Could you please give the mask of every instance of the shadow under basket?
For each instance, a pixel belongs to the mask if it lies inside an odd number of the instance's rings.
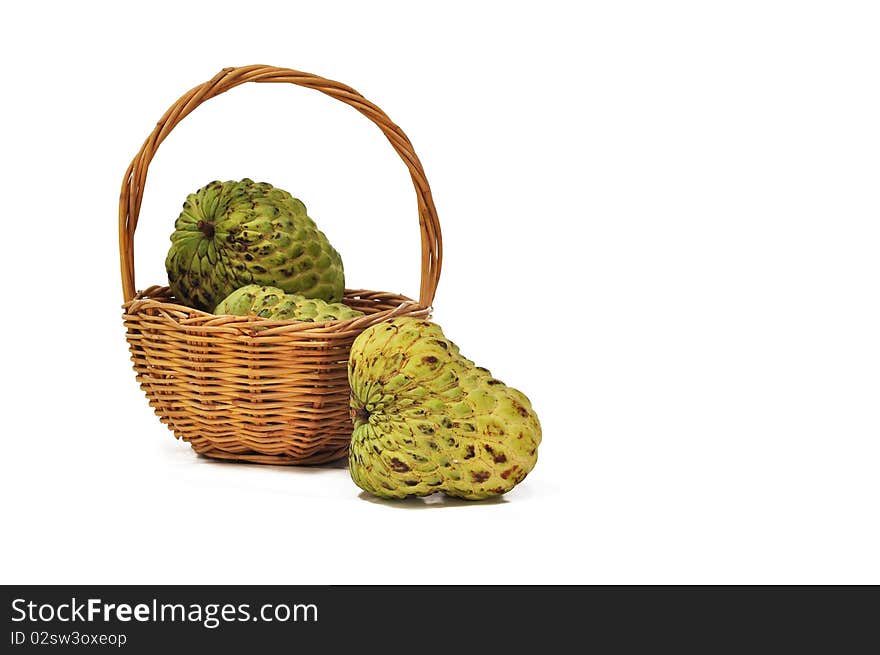
[[[397,316],[428,318],[439,277],[442,252],[439,223],[422,167],[405,134],[378,108],[348,86],[303,72],[266,66],[223,69],[216,77],[184,94],[160,120],[126,171],[120,198],[119,228],[125,328],[137,379],[159,419],[198,453],[214,458],[278,465],[326,463],[346,456],[353,428],[350,415],[347,367],[352,342],[366,328]],[[282,82],[313,88],[352,106],[373,121],[383,132],[409,169],[418,201],[422,261],[420,296],[418,302],[397,294],[348,289],[342,302],[366,314],[358,318],[320,323],[270,320],[251,316],[217,316],[178,304],[167,287],[157,285],[136,293],[134,274],[134,236],[149,164],[160,143],[177,123],[204,101],[246,82]]]

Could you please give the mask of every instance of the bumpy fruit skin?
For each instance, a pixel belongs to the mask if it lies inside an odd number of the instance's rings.
[[[451,496],[475,500],[503,494],[522,481],[535,465],[542,429],[527,397],[492,377],[490,372],[462,356],[457,346],[446,338],[438,325],[415,318],[398,318],[368,328],[354,341],[349,362],[352,414],[354,429],[349,460],[351,477],[360,488],[383,498],[423,496],[442,491]]]
[[[284,291],[332,302],[341,300],[344,290],[344,272],[340,256],[307,213],[305,205],[285,191],[266,183],[256,183],[249,179],[239,181],[213,182],[187,197],[171,238],[172,244],[165,261],[171,290],[182,304],[210,312],[221,300],[240,287],[251,283],[281,287]]]
[[[309,322],[338,321],[363,316],[363,312],[351,308],[341,303],[327,303],[319,299],[312,299],[296,294],[286,294],[281,288],[255,285],[246,285],[232,293],[217,305],[213,313],[219,315],[253,315],[273,320],[286,320],[291,319]]]

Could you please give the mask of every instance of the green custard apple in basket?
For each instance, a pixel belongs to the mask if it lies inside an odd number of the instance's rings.
[[[280,288],[255,285],[247,285],[229,294],[212,312],[217,315],[235,315],[246,316],[251,315],[272,320],[295,320],[307,322],[341,321],[363,316],[363,312],[351,308],[341,303],[328,303],[320,299],[308,298],[298,294],[287,294]]]
[[[307,213],[305,205],[286,191],[265,183],[244,179],[240,181],[214,181],[188,196],[176,221],[166,265],[171,290],[180,303],[211,313],[218,303],[240,287],[251,284],[279,287],[283,291],[334,303],[342,299],[344,291],[344,275],[341,257]]]

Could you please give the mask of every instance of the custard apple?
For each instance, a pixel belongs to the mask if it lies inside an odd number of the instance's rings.
[[[188,197],[176,222],[166,263],[170,287],[178,302],[209,312],[219,301],[240,287],[251,283],[276,286],[289,293],[296,293],[330,302],[341,301],[344,289],[343,265],[340,256],[307,213],[303,203],[286,192],[267,183],[256,183],[249,179],[239,181],[212,182]]]
[[[462,356],[457,346],[446,338],[439,326],[424,320],[407,317],[393,319],[368,328],[353,342],[348,369],[351,392],[351,411],[354,427],[349,459],[351,477],[360,488],[386,499],[428,495],[442,490],[447,495],[476,500],[503,494],[522,481],[535,465],[542,432],[539,421],[527,397],[494,378],[490,372]]]
[[[281,288],[255,285],[246,285],[226,297],[214,310],[215,315],[245,315],[254,314],[260,317],[275,320],[293,319],[302,321],[313,322],[344,320],[363,316],[363,312],[351,308],[341,303],[327,303],[319,299],[313,299],[297,294],[286,294]]]

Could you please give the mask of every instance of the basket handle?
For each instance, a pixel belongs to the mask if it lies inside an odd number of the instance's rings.
[[[135,296],[134,253],[134,235],[137,225],[149,165],[159,146],[175,126],[203,102],[228,90],[247,82],[270,83],[289,83],[317,90],[355,108],[379,127],[408,168],[415,188],[418,204],[421,239],[421,281],[419,301],[422,306],[430,306],[434,297],[440,274],[442,259],[442,242],[439,222],[429,186],[421,164],[409,140],[404,133],[382,110],[346,85],[311,74],[290,69],[261,65],[225,68],[210,80],[193,88],[182,96],[167,110],[128,167],[122,183],[119,208],[119,241],[122,284],[124,300],[129,301]]]

